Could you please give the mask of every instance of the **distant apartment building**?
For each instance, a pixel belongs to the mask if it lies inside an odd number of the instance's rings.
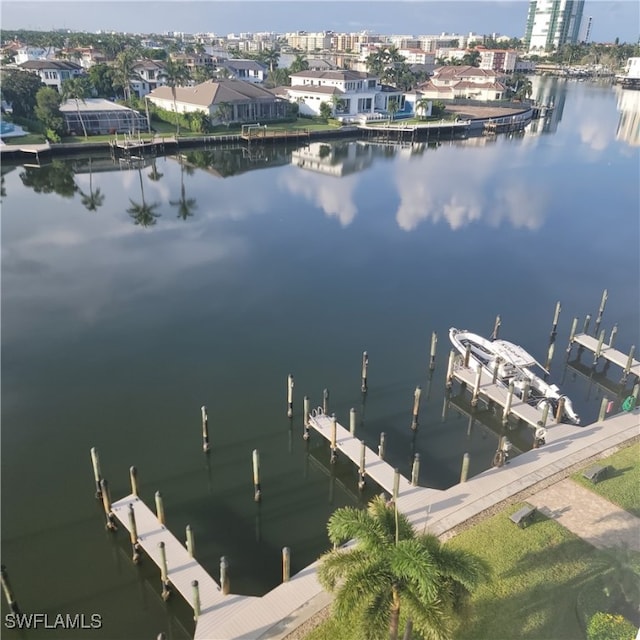
[[[549,51],[557,49],[568,43],[577,43],[580,37],[584,5],[584,0],[530,0],[524,42],[529,52],[540,51]]]
[[[434,65],[436,56],[435,53],[427,52],[418,48],[403,48],[398,51],[400,55],[404,57],[407,64],[411,65],[415,64],[430,65]]]
[[[358,52],[361,48],[362,45],[380,41],[380,36],[376,34],[372,34],[367,32],[363,32],[359,33],[333,33],[331,41],[331,49],[337,51],[349,51]]]
[[[333,33],[329,31],[310,33],[301,31],[293,33],[286,33],[285,38],[288,45],[293,48],[305,51],[323,50],[327,50],[331,49]]]
[[[517,52],[513,50],[496,50],[484,49],[478,46],[477,50],[480,51],[480,68],[483,69],[493,70],[499,72],[511,73],[515,71],[517,56]]]
[[[392,35],[387,37],[387,43],[392,45],[399,49],[420,48],[420,40],[412,35]]]

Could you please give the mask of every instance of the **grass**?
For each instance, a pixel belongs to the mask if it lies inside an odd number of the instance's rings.
[[[599,460],[597,464],[602,465],[609,465],[614,468],[607,478],[595,484],[583,477],[581,471],[571,476],[575,481],[619,506],[634,515],[640,517],[640,475],[640,443],[636,443],[621,450],[606,458]]]
[[[46,141],[45,136],[41,134],[34,134],[30,133],[23,136],[9,137],[4,137],[3,142],[8,146],[15,145],[40,144],[44,144]]]
[[[504,640],[516,638],[524,640],[576,640],[585,636],[584,621],[595,610],[607,611],[612,605],[603,586],[610,586],[611,574],[602,574],[603,563],[607,562],[607,556],[572,534],[555,522],[537,513],[535,524],[520,530],[508,517],[523,505],[517,504],[461,533],[446,544],[469,550],[483,557],[493,569],[491,581],[480,587],[473,597],[471,614],[455,634],[456,640]],[[333,620],[328,620],[308,635],[304,640],[359,640],[348,622],[339,625]],[[589,611],[582,612],[587,602]]]

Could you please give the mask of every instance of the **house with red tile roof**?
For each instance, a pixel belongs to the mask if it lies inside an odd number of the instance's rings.
[[[429,80],[418,87],[423,97],[434,100],[463,98],[484,101],[503,100],[506,96],[506,86],[501,82],[502,76],[492,70],[469,66],[445,66],[436,69],[433,76]]]

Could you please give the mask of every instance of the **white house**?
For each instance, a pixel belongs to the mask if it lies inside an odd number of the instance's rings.
[[[55,58],[57,50],[53,47],[42,48],[25,46],[15,50],[15,63],[19,65],[25,62],[33,60],[46,60]]]
[[[388,111],[390,100],[396,100],[401,109],[404,105],[403,92],[394,88],[381,85],[379,78],[368,73],[348,70],[314,71],[299,71],[290,75],[291,86],[280,88],[279,93],[286,96],[289,101],[298,103],[301,114],[312,115],[319,115],[321,103],[326,102],[331,105],[335,116],[346,121],[351,120],[358,116],[367,116],[382,111]]]
[[[28,60],[17,66],[20,68],[33,73],[39,76],[43,83],[47,86],[60,91],[62,83],[66,80],[82,75],[85,72],[81,66],[71,61],[55,60]]]
[[[267,66],[255,60],[247,59],[230,59],[220,63],[220,68],[224,68],[228,70],[232,78],[254,83],[261,83],[265,81],[268,71]]]
[[[149,60],[143,60],[135,63],[132,69],[133,73],[130,79],[130,85],[132,90],[140,99],[158,87],[166,85],[166,75],[164,65],[160,62]]]
[[[500,82],[500,76],[495,71],[482,69],[471,66],[445,66],[436,69],[433,76],[426,82],[418,87],[424,97],[432,100],[463,98],[483,101],[502,100],[506,94],[506,86]]]

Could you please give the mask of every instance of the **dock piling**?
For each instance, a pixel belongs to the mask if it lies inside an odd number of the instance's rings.
[[[286,546],[282,548],[282,583],[290,581],[290,548]]]
[[[598,422],[604,421],[606,417],[607,409],[609,403],[609,399],[608,398],[603,396],[601,403],[600,409],[599,411]]]
[[[156,491],[155,496],[156,512],[157,518],[161,525],[165,525],[165,516],[163,500],[162,496],[160,491]]]
[[[634,357],[635,349],[635,345],[632,345],[629,352],[626,364],[624,369],[623,374],[621,381],[622,384],[626,384],[628,376],[630,372]]]
[[[430,349],[430,353],[429,370],[432,371],[435,369],[436,350],[437,344],[437,334],[434,330],[432,333]]]
[[[555,419],[558,424],[562,421],[562,418],[564,414],[565,398],[565,396],[561,396],[558,401],[558,403],[556,411]]]
[[[254,484],[254,502],[261,502],[261,491],[259,473],[259,451],[255,448],[252,453],[253,480]]]
[[[569,337],[569,342],[566,350],[567,354],[568,356],[570,352],[572,347],[576,332],[578,323],[578,319],[579,318],[575,317],[573,319]]]
[[[310,402],[309,396],[304,396],[303,403],[303,422],[304,430],[303,439],[308,440],[310,436],[309,427]]]
[[[618,325],[614,324],[611,331],[609,339],[609,345],[608,343],[609,348],[614,348],[615,340],[617,333],[618,329]]]
[[[165,543],[161,540],[158,544],[160,551],[160,565],[161,573],[162,591],[161,596],[164,601],[166,601],[170,598],[171,594],[170,585],[168,577],[167,561],[166,554]]]
[[[503,412],[502,420],[502,424],[506,425],[508,421],[508,417],[510,412],[513,398],[514,390],[514,384],[512,379],[509,384],[508,393],[505,405]]]
[[[113,513],[111,506],[111,500],[108,482],[106,479],[102,478],[100,481],[102,500],[106,518],[106,528],[110,531],[114,532],[117,530],[117,526],[115,522],[115,516]]]
[[[131,491],[133,495],[137,496],[139,495],[138,486],[137,470],[135,466],[131,466],[129,472],[130,470],[130,477]]]
[[[392,497],[397,509],[397,502],[399,494],[400,476],[400,472],[398,468],[394,469],[393,492]]]
[[[330,444],[331,450],[330,459],[330,463],[334,465],[337,460],[337,422],[336,418],[335,413],[331,415],[331,423]]]
[[[329,415],[328,414],[329,390],[325,388],[323,391],[323,412],[325,415]]]
[[[584,321],[583,328],[583,332],[584,334],[588,334],[589,327],[591,318],[591,314],[587,314]]]
[[[446,379],[446,388],[449,389],[452,387],[453,381],[453,374],[455,362],[455,357],[456,355],[454,350],[452,349],[449,354]]]
[[[411,430],[416,431],[418,427],[419,411],[421,392],[421,387],[417,386],[414,392],[414,400],[412,417]]]
[[[551,334],[551,339],[555,338],[557,331],[557,327],[561,310],[561,304],[559,300],[556,304],[553,320]]]
[[[228,563],[226,557],[222,556],[220,560],[220,585],[221,591],[223,595],[227,595],[230,591],[230,587],[228,573]]]
[[[499,331],[501,324],[501,316],[497,314],[492,335],[492,339],[495,340],[498,338]],[[465,366],[467,366],[466,363]]]
[[[17,614],[20,613],[19,605],[16,600],[11,586],[6,568],[4,564],[0,566],[0,573],[3,591],[5,595],[6,600],[12,612]]]
[[[463,483],[467,481],[470,461],[469,453],[464,453],[463,458],[461,471],[460,478],[460,483]]]
[[[381,432],[380,435],[378,449],[378,455],[381,460],[384,460],[385,454],[386,436],[385,432]]]
[[[196,620],[199,618],[201,611],[201,605],[199,591],[199,585],[198,580],[193,580],[191,584],[193,589],[193,598],[194,620]]]
[[[356,427],[356,412],[355,408],[351,408],[350,411],[350,434],[355,437]]]
[[[605,336],[605,330],[603,329],[599,335],[596,349],[594,353],[593,366],[596,366],[601,355],[603,345]]]
[[[499,372],[500,362],[501,364],[501,359],[498,355],[495,360],[493,369],[492,378],[492,384],[496,384]]]
[[[366,393],[368,390],[367,382],[368,378],[368,354],[365,350],[362,355],[362,372],[361,389],[362,393]]]
[[[548,402],[545,402],[543,408],[542,417],[540,421],[539,420],[539,425],[543,427],[543,428],[546,427],[550,406]]]
[[[415,453],[413,462],[412,467],[411,482],[412,486],[418,486],[419,473],[420,465],[420,453]]]
[[[366,445],[363,439],[360,442],[361,445],[360,450],[360,459],[358,477],[358,487],[360,491],[364,490],[365,486],[365,471],[366,449]]]
[[[102,499],[101,480],[102,478],[99,459],[98,453],[96,448],[92,447],[90,451],[91,455],[92,464],[96,489],[96,499]]]
[[[476,369],[476,373],[471,404],[472,407],[477,407],[480,387],[481,382],[482,370],[482,366],[479,364],[477,364]]]
[[[602,318],[606,304],[608,296],[608,291],[609,290],[605,289],[602,296],[600,305],[598,313],[596,320],[595,329],[595,334],[598,334]]]
[[[207,406],[201,406],[202,430],[203,446],[203,450],[206,454],[210,449],[209,437],[208,428],[208,423]]]
[[[195,544],[193,531],[189,523],[186,526],[186,547],[190,557],[195,558]]]
[[[464,358],[464,362],[463,363],[465,368],[468,368],[469,366],[471,350],[471,346],[472,345],[468,344],[466,346]]]
[[[293,415],[293,393],[294,381],[293,376],[289,373],[287,381],[287,417],[292,419]]]
[[[138,564],[140,561],[140,546],[138,540],[137,526],[136,524],[135,513],[132,502],[130,503],[128,513],[130,529],[130,539],[132,547],[132,560],[134,564]]]

